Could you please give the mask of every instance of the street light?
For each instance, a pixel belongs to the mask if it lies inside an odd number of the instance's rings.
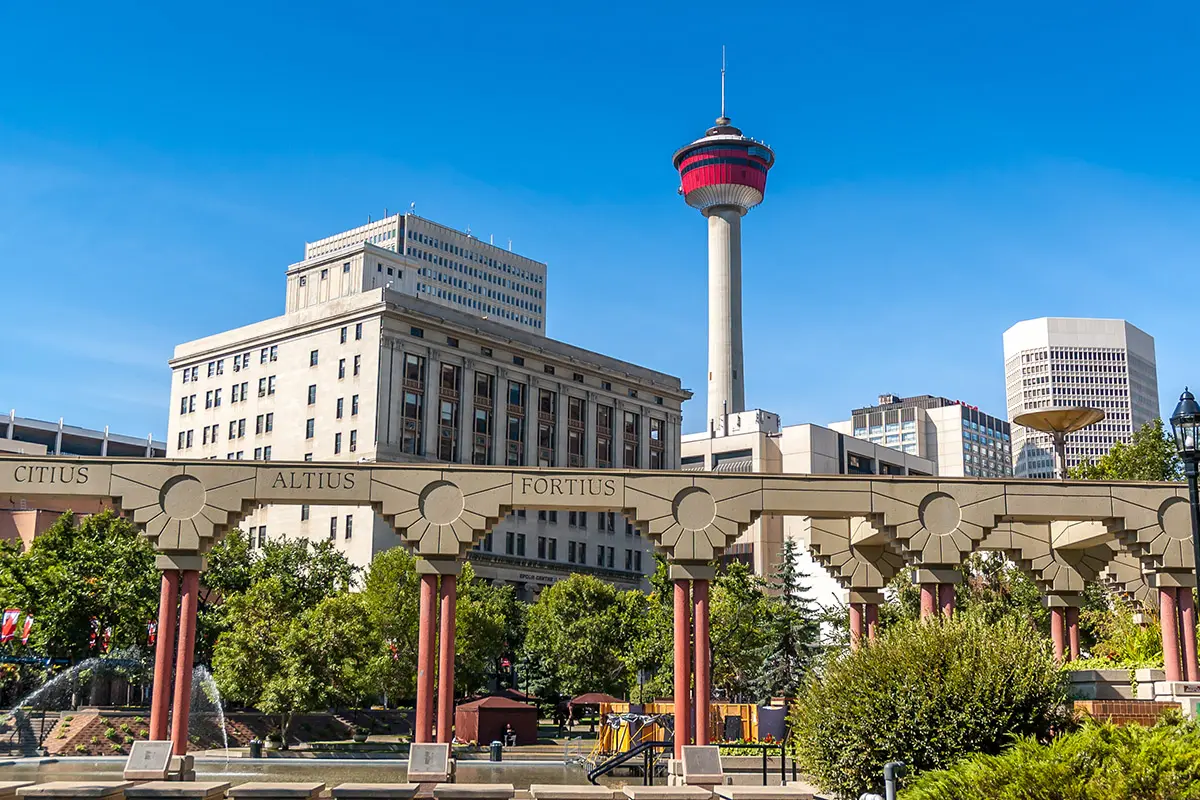
[[[1183,463],[1189,490],[1192,538],[1195,550],[1198,581],[1200,581],[1200,501],[1197,484],[1197,468],[1200,461],[1200,406],[1186,387],[1170,420],[1177,449]]]

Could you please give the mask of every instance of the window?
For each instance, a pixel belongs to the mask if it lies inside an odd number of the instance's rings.
[[[210,390],[206,392],[205,404],[205,408],[209,409],[213,407],[213,392],[214,391]]]
[[[526,534],[522,533],[517,535],[517,549],[516,556],[524,556],[526,550],[525,546],[526,542]]]
[[[301,521],[308,521],[310,517],[310,506],[307,504],[303,504],[301,507]]]
[[[261,446],[254,449],[254,460],[259,461],[257,460],[262,460],[262,450]]]
[[[642,571],[642,551],[639,550],[634,552],[634,567],[635,571],[640,572]]]
[[[507,555],[513,555],[515,552],[515,534],[509,530],[506,535],[505,551]]]
[[[270,351],[269,360],[274,363],[277,359],[278,351],[278,346],[270,346]]]
[[[260,398],[266,396],[267,388],[267,380],[264,376],[264,378],[260,378],[258,388],[258,395]]]
[[[626,548],[625,553],[625,571],[632,571],[633,567],[633,551]]]
[[[603,567],[605,562],[605,546],[601,545],[597,547],[597,552],[596,565],[599,567]]]
[[[524,366],[524,361],[523,357],[517,356],[514,355],[512,358],[513,364],[519,366]]]
[[[555,374],[555,368],[551,365],[544,365],[544,372],[551,375]]]
[[[188,397],[185,396],[180,398],[181,401],[180,406],[180,414],[183,415],[188,413]]]
[[[537,538],[537,557],[540,559],[545,559],[547,551],[547,539],[544,535]]]
[[[457,348],[459,347],[459,343],[457,338],[448,336],[446,338],[448,346],[452,347]]]
[[[319,357],[319,350],[312,350],[310,353],[310,367],[318,365]]]
[[[352,537],[353,529],[353,516],[348,514],[345,516],[345,529],[344,538],[348,540]]]
[[[315,419],[313,418],[306,419],[305,438],[310,439],[314,438],[315,430]]]
[[[330,522],[329,539],[332,540],[336,539],[337,533],[337,517],[335,516],[330,518]]]
[[[338,379],[344,379],[345,375],[345,359],[339,359],[338,368]]]
[[[343,265],[343,273],[347,274],[351,271],[351,266],[350,262],[345,262]]]
[[[313,461],[313,453],[306,453],[304,457],[304,461],[309,462]]]
[[[255,431],[256,435],[261,435],[264,431],[264,427],[265,417],[264,413],[256,416],[256,422]]]
[[[272,432],[273,428],[273,412],[266,414],[265,421],[265,432],[268,433]]]
[[[190,371],[187,367],[182,370],[182,383],[188,383],[190,378]]]
[[[587,546],[586,542],[580,542],[578,546],[578,563],[582,564],[586,564],[587,560]]]
[[[344,398],[338,398],[336,402],[336,419],[343,419]]]
[[[269,376],[267,380],[267,395],[274,395],[276,386],[276,376]]]
[[[321,279],[324,280],[328,278],[328,269],[326,268],[321,270],[320,275]]]
[[[214,400],[213,404],[213,408],[220,407],[221,403],[221,389],[216,389],[213,393]]]
[[[315,384],[308,387],[308,397],[307,401],[308,405],[314,405],[316,402],[317,391],[317,387]]]
[[[414,337],[419,338],[423,338],[423,329],[413,326],[410,329],[410,334]]]
[[[363,328],[363,323],[357,323],[355,327],[355,340],[362,340]]]
[[[347,341],[348,330],[346,326],[342,326],[340,329],[340,343],[344,345]]]
[[[356,394],[351,397],[351,416],[356,416],[359,412],[359,395]]]
[[[573,540],[568,542],[567,555],[569,563],[576,563],[577,553],[577,543]]]
[[[340,454],[342,445],[342,434],[339,432],[335,433],[334,442],[334,454]]]
[[[491,348],[487,347],[481,347],[481,355],[488,357],[492,357],[493,353]]]
[[[548,553],[547,558],[552,561],[557,561],[557,539],[552,537],[548,540]]]
[[[349,452],[356,452],[357,446],[357,430],[351,430],[349,440]]]
[[[355,355],[353,358],[353,375],[357,377],[360,373],[361,355]]]
[[[607,381],[602,381],[601,385],[603,390],[611,392],[612,388],[611,382]]]
[[[260,364],[264,364],[267,363],[268,359],[269,348],[265,347],[261,349],[260,356]]]
[[[552,510],[548,512],[549,519],[550,524],[557,524],[558,519],[557,516],[557,510]]]
[[[258,534],[258,547],[261,548],[265,546],[266,542],[266,532],[267,528],[265,525],[259,527]],[[240,452],[239,455],[240,458]]]

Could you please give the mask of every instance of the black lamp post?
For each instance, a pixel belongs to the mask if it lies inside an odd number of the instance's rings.
[[[1170,420],[1177,449],[1183,463],[1189,490],[1192,535],[1195,551],[1197,576],[1200,581],[1200,497],[1198,497],[1197,474],[1200,461],[1200,406],[1186,387]]]

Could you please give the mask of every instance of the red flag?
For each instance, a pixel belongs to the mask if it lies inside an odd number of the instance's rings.
[[[103,634],[101,652],[106,653],[109,648],[112,631],[111,626],[105,626]]]
[[[511,664],[510,660],[506,657],[502,657],[501,662],[501,668],[510,668]]]
[[[26,645],[28,642],[34,620],[34,616],[26,614],[22,631],[21,640],[22,645]]]
[[[157,625],[157,621],[152,621],[147,624],[148,634],[148,646],[153,647],[156,641]]]
[[[90,621],[89,649],[95,649],[100,630],[99,620],[93,616]]]
[[[20,609],[12,608],[4,610],[2,620],[0,623],[0,644],[5,643],[13,639],[16,632],[18,619],[20,615]]]

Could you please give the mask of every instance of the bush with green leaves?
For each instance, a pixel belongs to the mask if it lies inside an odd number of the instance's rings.
[[[882,792],[882,766],[891,759],[904,761],[914,773],[948,767],[963,756],[976,753],[996,753],[1020,736],[1043,738],[1069,725],[1064,675],[1053,660],[1048,643],[1033,626],[1010,617],[989,623],[972,614],[957,614],[953,619],[895,625],[876,641],[833,658],[807,680],[791,711],[791,728],[797,760],[824,790],[842,798],[855,798],[869,790]]]
[[[962,760],[949,769],[928,772],[914,781],[900,795],[901,800],[1040,800],[1045,797],[1066,800],[1181,800],[1200,797],[1200,726],[1173,716],[1150,728],[1137,725],[1088,724],[1078,732],[1058,737],[1047,746],[1026,738],[1000,755],[978,755]]]

